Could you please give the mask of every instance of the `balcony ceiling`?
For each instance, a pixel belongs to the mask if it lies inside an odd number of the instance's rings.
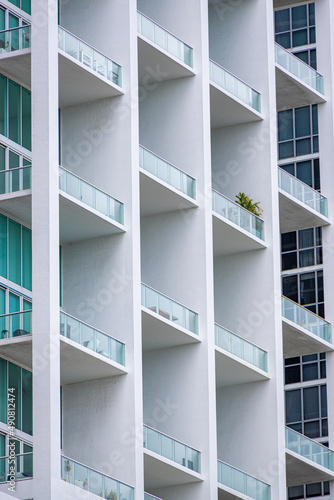
[[[327,225],[330,223],[329,219],[313,209],[309,207],[284,191],[279,188],[280,227],[281,233],[314,227],[323,226]]]
[[[325,481],[334,481],[334,473],[327,469],[293,452],[286,450],[286,464],[287,486],[297,486],[301,484],[308,484]]]
[[[280,66],[276,66],[276,87],[277,111],[299,107],[326,102],[324,96],[307,85],[300,80],[289,73]]]

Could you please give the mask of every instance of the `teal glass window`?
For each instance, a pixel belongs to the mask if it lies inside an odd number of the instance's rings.
[[[21,145],[27,149],[31,149],[31,92],[13,81],[0,74],[0,133],[17,143]]]
[[[33,412],[32,405],[33,401],[32,390],[32,373],[22,368],[22,431],[28,434],[32,435],[33,421]]]
[[[32,379],[32,374],[31,372],[20,367],[1,358],[0,359],[0,421],[7,423],[7,406],[8,394],[11,394],[8,389],[14,389],[15,399],[15,428],[32,435],[33,416],[32,415],[33,410]]]
[[[31,93],[23,87],[22,89],[22,146],[31,151]]]
[[[4,434],[0,434],[0,457],[2,457],[6,456],[6,438]]]
[[[30,230],[22,226],[22,286],[27,289],[32,290],[32,235]]]
[[[0,9],[0,31],[6,29],[5,22],[5,10],[1,8]]]
[[[13,393],[15,396],[15,429],[21,429],[21,389],[22,391],[21,382],[21,368],[13,363],[8,362],[8,390],[14,389]]]
[[[9,2],[18,7],[20,7],[20,0],[9,0]]]
[[[21,0],[21,9],[28,13],[29,14],[31,14],[31,0]]]
[[[0,272],[1,276],[7,278],[7,218],[4,216],[0,214]]]
[[[7,78],[4,76],[0,74],[0,134],[7,136]]]
[[[21,285],[21,225],[9,219],[8,222],[8,230],[9,268],[9,280],[17,284]]]
[[[31,230],[0,214],[0,275],[21,286],[30,290],[32,289],[32,239]]]
[[[0,419],[3,423],[7,423],[7,362],[1,358],[0,359]]]
[[[9,79],[8,86],[8,92],[9,124],[8,128],[9,130],[9,139],[17,143],[20,143],[20,120],[21,108],[20,103],[20,86],[16,83],[10,80]]]

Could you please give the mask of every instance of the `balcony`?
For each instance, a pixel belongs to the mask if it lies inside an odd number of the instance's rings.
[[[141,216],[154,215],[197,207],[199,205],[195,202],[196,196],[196,180],[178,168],[164,160],[144,147],[140,146],[139,166],[141,170],[140,183],[141,211]]]
[[[212,189],[213,228],[214,237],[213,244],[214,256],[218,256],[266,248],[264,241],[264,221],[228,198]]]
[[[19,455],[15,455],[15,481],[27,480],[33,478],[33,453],[32,452]],[[10,456],[0,458],[0,484],[3,483],[10,482],[13,474],[10,470],[11,459],[14,457]]]
[[[126,374],[125,365],[125,345],[108,334],[96,329],[66,313],[60,311],[61,358],[61,376],[63,384],[79,382],[121,375]]]
[[[276,79],[277,110],[289,109],[303,106],[325,102],[324,93],[323,77],[318,72],[280,45],[275,43]]]
[[[147,351],[155,349],[175,346],[199,342],[198,331],[198,314],[163,294],[142,283],[141,288],[142,320],[143,350]]]
[[[3,72],[7,75],[16,79],[24,85],[30,86],[31,49],[31,27],[28,25],[17,28],[14,28],[0,32],[0,72]]]
[[[125,363],[125,345],[110,335],[95,328],[66,313],[61,310],[59,323],[60,345],[61,383],[65,384],[76,383],[122,375],[126,374]],[[32,370],[32,331],[31,322],[32,310],[0,316],[0,354],[25,367]]]
[[[198,451],[148,426],[144,425],[144,444],[145,452],[144,459],[145,481],[145,486],[151,489],[196,482],[201,481],[201,453]]]
[[[59,104],[61,108],[82,103],[121,95],[123,92],[121,88],[122,84],[122,70],[121,66],[70,32],[59,26],[58,31],[59,65]]]
[[[283,350],[284,358],[288,358],[305,355],[323,352],[333,351],[331,328],[331,324],[319,316],[286,297],[282,295],[282,315],[283,337]]]
[[[169,32],[150,18],[138,11],[137,16],[138,44],[139,78],[139,84],[161,83],[161,81],[192,76],[195,74],[193,70],[193,49],[177,37]]]
[[[300,484],[306,484],[324,481],[334,481],[334,452],[328,448],[297,432],[286,426],[285,432],[286,440],[286,458],[287,480],[287,486],[296,486]]]
[[[149,494],[145,492],[144,495],[144,500],[162,500],[162,499],[153,495]]]
[[[261,95],[248,85],[218,64],[210,59],[210,89],[211,111],[211,128],[213,129],[230,126],[262,120],[261,111]]]
[[[124,204],[108,194],[63,167],[59,167],[59,181],[60,199],[59,203],[60,227],[60,243],[68,243],[117,234],[125,232],[124,223]],[[16,218],[24,224],[31,226],[31,166],[25,166],[20,168],[0,172],[0,210],[4,210],[8,215]]]
[[[113,197],[84,180],[78,176],[59,166],[60,212],[60,236],[62,243],[67,243],[125,232],[123,224],[124,220],[124,205]]]
[[[239,499],[270,500],[271,498],[271,486],[258,479],[243,472],[219,460],[218,461],[218,486],[219,490],[218,495],[219,500],[241,498]]]
[[[280,228],[282,233],[312,227],[323,226],[329,224],[327,209],[327,199],[317,191],[312,188],[284,170],[278,167],[279,204],[280,202]]]
[[[32,335],[31,322],[32,310],[7,314],[0,316],[0,355],[25,366],[31,369],[32,365],[31,355],[32,343]]]
[[[127,500],[134,500],[134,488],[113,478],[84,465],[67,457],[63,456],[61,458],[61,477],[63,481],[94,494],[104,499]],[[73,496],[74,498],[75,491],[73,488]],[[79,498],[79,493],[77,493],[77,497]]]
[[[268,367],[268,356],[267,352],[232,332],[215,323],[216,363],[216,383],[217,387],[222,387],[266,380],[269,380]]]

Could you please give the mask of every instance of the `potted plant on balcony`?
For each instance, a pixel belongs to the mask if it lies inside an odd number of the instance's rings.
[[[241,192],[240,191],[236,197],[236,203],[238,204],[255,215],[259,217],[262,215],[263,211],[259,206],[261,202],[254,202],[250,197],[250,195],[246,195],[245,193]]]
[[[236,203],[259,218],[262,215],[263,211],[259,206],[261,202],[255,202],[250,198],[250,194],[249,196],[242,192],[239,192],[236,196]],[[258,219],[254,219],[251,223],[252,224],[257,236],[263,240],[263,232],[262,221]]]

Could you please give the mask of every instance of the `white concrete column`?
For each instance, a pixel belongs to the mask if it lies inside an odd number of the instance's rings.
[[[33,390],[34,414],[34,500],[59,500],[60,496],[60,382],[59,325],[59,205],[58,182],[58,67],[57,0],[32,0],[32,162],[32,243],[33,265]]]

